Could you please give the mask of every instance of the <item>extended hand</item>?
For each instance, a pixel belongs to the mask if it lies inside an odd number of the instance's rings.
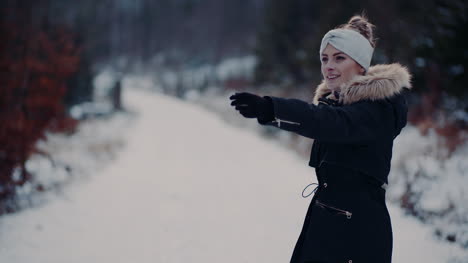
[[[250,93],[242,92],[244,93],[236,93],[229,98],[234,101],[230,102],[232,106],[235,106],[235,109],[239,111],[241,115],[247,118],[257,118],[260,120],[268,121],[274,119],[273,106],[271,99],[264,98]]]

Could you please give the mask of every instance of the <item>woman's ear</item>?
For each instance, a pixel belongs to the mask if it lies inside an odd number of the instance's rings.
[[[366,71],[362,66],[360,69],[360,74],[363,75],[364,75]]]

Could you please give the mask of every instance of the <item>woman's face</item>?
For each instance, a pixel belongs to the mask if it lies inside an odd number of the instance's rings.
[[[347,82],[352,79],[356,75],[364,73],[364,69],[350,57],[346,54],[335,48],[332,45],[328,44],[321,55],[321,70],[326,84],[330,89],[334,90],[338,90],[340,85]]]

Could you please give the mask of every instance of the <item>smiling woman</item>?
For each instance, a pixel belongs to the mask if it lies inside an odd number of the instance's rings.
[[[291,262],[338,262],[391,263],[393,240],[391,221],[386,204],[385,196],[392,155],[393,141],[400,133],[407,120],[407,106],[404,94],[411,87],[409,74],[405,67],[397,64],[369,66],[375,46],[372,30],[373,26],[363,16],[353,16],[348,23],[330,31],[323,37],[319,53],[322,64],[321,68],[324,80],[317,88],[313,104],[295,99],[287,99],[268,96],[262,97],[248,93],[242,93],[231,96],[231,104],[246,118],[256,118],[261,125],[270,125],[314,139],[310,157],[309,166],[314,167],[319,183],[306,215],[302,230],[292,255]]]
[[[335,91],[339,91],[341,85],[347,82],[357,75],[363,75],[365,71],[363,67],[362,67],[347,55],[333,47],[332,45],[328,44],[322,54],[322,60],[321,70],[326,84],[331,90]]]

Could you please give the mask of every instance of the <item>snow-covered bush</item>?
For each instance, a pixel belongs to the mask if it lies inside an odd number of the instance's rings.
[[[457,242],[468,249],[468,143],[461,144],[450,156],[446,154],[447,149],[442,148],[437,133],[429,132],[426,136],[422,136],[416,127],[408,126],[396,140],[394,148],[391,173],[389,177],[389,188],[388,195],[391,201],[399,203],[407,212],[415,216],[424,222],[434,225],[436,233],[440,236],[450,241]]]
[[[78,182],[95,174],[102,168],[117,156],[118,151],[125,145],[125,136],[127,130],[134,118],[134,114],[127,112],[121,112],[110,115],[104,119],[87,119],[80,122],[76,129],[76,132],[70,135],[55,133],[47,133],[44,139],[37,142],[36,147],[40,152],[32,155],[26,163],[26,167],[31,175],[31,179],[20,187],[16,187],[16,193],[14,198],[8,201],[8,205],[14,210],[21,209],[33,205],[40,204],[47,200],[55,194],[60,194],[64,186],[72,182]],[[14,176],[19,172],[15,171]]]

